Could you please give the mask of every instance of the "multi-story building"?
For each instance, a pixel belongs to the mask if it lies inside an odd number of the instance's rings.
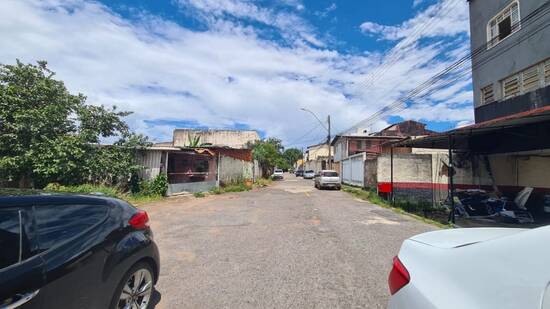
[[[550,28],[548,24],[550,17],[550,2],[545,0],[469,0],[470,16],[472,60],[472,71],[474,94],[475,117],[476,123],[482,122],[515,114],[550,105]]]

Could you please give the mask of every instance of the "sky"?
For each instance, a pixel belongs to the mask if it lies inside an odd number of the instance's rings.
[[[431,130],[443,131],[473,122],[471,77],[468,72],[426,95],[404,102],[403,108],[366,123],[360,121],[401,97],[469,52],[469,27],[467,1],[461,0],[364,0],[360,1],[292,0],[115,0],[93,1],[79,0],[2,0],[0,4],[0,63],[13,64],[18,59],[29,64],[44,59],[72,93],[84,93],[89,104],[113,106],[134,112],[126,120],[134,131],[148,135],[152,141],[170,141],[174,128],[258,129],[262,137],[280,137],[286,147],[301,147],[322,142],[327,132],[314,117],[301,109],[310,109],[323,120],[331,116],[333,134],[359,129],[378,130],[394,122],[411,119],[426,122]]]

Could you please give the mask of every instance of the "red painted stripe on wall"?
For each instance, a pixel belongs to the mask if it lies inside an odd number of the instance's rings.
[[[438,183],[424,183],[402,182],[394,182],[393,185],[394,189],[413,189],[424,190],[428,189],[433,190],[449,190],[448,184]],[[487,191],[491,191],[493,190],[492,186],[484,185],[455,184],[455,189],[460,189],[464,190],[469,189],[482,189]],[[506,192],[517,192],[521,191],[525,187],[517,186],[499,185],[498,187],[501,191]],[[390,182],[382,182],[378,184],[378,191],[381,193],[389,193],[393,190]],[[535,193],[550,194],[550,188],[535,187],[534,190]]]

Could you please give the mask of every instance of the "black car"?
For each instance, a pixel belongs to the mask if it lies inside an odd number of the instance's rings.
[[[0,308],[43,309],[56,308],[140,308],[150,308],[154,287],[159,275],[159,253],[148,224],[148,214],[121,200],[102,197],[74,195],[38,195],[40,196],[0,197]]]
[[[301,169],[299,169],[295,171],[295,176],[298,177],[303,177],[303,175],[304,171]]]

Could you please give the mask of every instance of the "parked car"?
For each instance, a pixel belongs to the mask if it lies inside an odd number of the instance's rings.
[[[298,177],[303,177],[304,171],[301,169],[299,169],[295,171],[295,176]]]
[[[102,197],[75,195],[34,195],[36,196],[0,197],[0,308],[19,308],[23,309],[46,308],[111,308],[149,308],[155,284],[159,276],[159,253],[149,226],[147,213],[137,209],[122,200]]]
[[[341,189],[341,185],[340,178],[337,172],[333,170],[321,170],[316,176],[314,182],[314,186],[318,189],[329,188],[333,188],[339,190]]]
[[[464,309],[499,309],[503,308],[542,309],[550,309],[550,273],[547,268],[550,257],[550,246],[546,245],[550,236],[550,225],[532,230],[505,228],[479,228],[444,230],[417,235],[404,242],[398,256],[393,259],[393,268],[388,278],[391,297],[389,304],[390,309],[404,308],[415,309]]]
[[[282,169],[275,169],[273,175],[272,174],[272,179],[277,180],[283,179],[284,177],[284,173]]]
[[[315,176],[315,172],[312,170],[305,170],[303,174],[303,178],[306,179],[313,179]]]

